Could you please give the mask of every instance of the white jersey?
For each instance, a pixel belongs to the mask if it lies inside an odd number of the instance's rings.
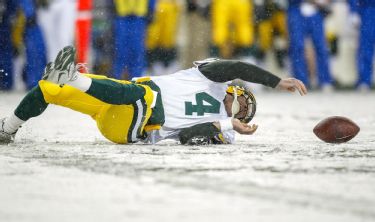
[[[158,133],[156,141],[166,138],[177,138],[177,135],[180,129],[193,126],[202,123],[218,121],[228,119],[227,113],[225,109],[223,101],[226,95],[226,90],[230,82],[218,83],[220,82],[214,82],[208,79],[196,68],[191,68],[186,70],[182,70],[170,75],[158,76],[151,77],[152,80],[160,87],[165,115],[165,122],[162,128]],[[226,139],[232,142],[234,138],[234,130],[229,130],[232,132],[223,132]]]

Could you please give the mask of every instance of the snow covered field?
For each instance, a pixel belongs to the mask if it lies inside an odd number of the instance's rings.
[[[175,141],[165,141],[156,145],[116,145],[105,140],[96,129],[95,123],[87,116],[60,107],[50,106],[40,118],[34,118],[20,129],[14,144],[0,146],[0,221],[147,221],[331,221],[375,221],[375,93],[363,94],[348,92],[328,94],[313,92],[304,97],[282,93],[257,93],[258,112],[254,120],[260,127],[253,136],[239,136],[237,145],[193,147],[177,145]],[[326,144],[318,140],[312,132],[313,127],[322,119],[333,115],[342,115],[350,118],[362,128],[358,136],[348,143],[339,145]],[[7,116],[16,106],[23,95],[19,93],[0,93],[0,117]]]

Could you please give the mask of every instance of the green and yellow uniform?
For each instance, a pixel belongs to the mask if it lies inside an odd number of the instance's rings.
[[[261,4],[256,4],[256,10],[255,16],[256,14],[257,31],[259,44],[261,51],[267,51],[272,47],[272,43],[275,35],[279,36],[286,41],[287,37],[286,14],[283,8],[276,3],[272,0],[267,0],[265,1],[261,1]]]
[[[252,1],[248,0],[239,0],[235,1],[221,0],[213,0],[211,9],[212,15],[211,19],[212,21],[212,42],[214,46],[220,49],[222,56],[229,42],[232,44],[234,48],[239,49],[243,51],[250,48],[254,42],[254,26],[252,17],[253,15],[253,5]]]
[[[228,127],[219,129],[212,123],[216,122],[223,123],[231,120],[225,108],[224,100],[227,93],[234,93],[227,90],[230,82],[236,79],[240,79],[244,81],[262,84],[274,88],[279,83],[280,78],[251,64],[233,60],[205,60],[196,62],[197,67],[179,71],[173,74],[148,78],[141,78],[134,82],[113,79],[98,75],[80,74],[90,78],[89,89],[75,88],[70,85],[75,79],[63,85],[59,85],[46,80],[41,80],[38,85],[29,92],[17,107],[14,113],[17,118],[23,121],[41,115],[50,103],[65,107],[89,115],[95,120],[100,131],[107,139],[115,143],[124,144],[135,142],[145,139],[152,142],[156,142],[163,139],[179,139],[182,144],[197,144],[202,138],[204,143],[234,143],[234,130]],[[147,134],[150,130],[158,130],[154,133]]]
[[[181,9],[179,4],[178,4],[177,0],[159,0],[156,5],[153,22],[149,25],[148,30],[146,42],[147,49],[152,50],[158,47],[169,49],[176,46],[176,40],[177,26]]]
[[[180,3],[178,3],[178,0],[158,0],[156,6],[153,22],[148,26],[146,39],[147,57],[149,65],[150,65],[156,61],[162,61],[166,66],[177,58],[177,30],[181,8]]]
[[[39,81],[39,86],[35,87],[26,97],[23,101],[25,104],[20,106],[16,109],[15,114],[22,119],[25,120],[42,113],[49,103],[66,107],[79,112],[89,115],[96,121],[98,128],[104,137],[113,142],[121,144],[136,142],[146,136],[145,132],[160,128],[164,121],[164,117],[160,94],[156,92],[160,89],[148,79],[141,79],[136,83],[127,81],[112,79],[99,75],[84,74],[92,79],[92,84],[90,88],[87,92],[83,92],[71,86],[67,85],[61,86],[51,82],[43,80]],[[27,107],[28,104],[32,105],[39,104],[40,109],[31,108],[37,113],[30,114]],[[151,109],[155,96],[156,105]]]

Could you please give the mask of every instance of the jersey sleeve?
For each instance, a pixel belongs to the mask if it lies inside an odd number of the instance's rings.
[[[198,66],[199,71],[207,78],[215,82],[226,82],[231,81],[235,79],[240,79],[249,82],[261,84],[270,87],[275,88],[281,79],[273,74],[252,64],[239,61],[235,60],[218,60],[216,61],[202,64]]]

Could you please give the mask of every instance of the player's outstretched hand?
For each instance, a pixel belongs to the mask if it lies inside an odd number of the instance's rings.
[[[305,86],[302,81],[299,80],[294,78],[288,78],[284,79],[281,79],[281,80],[276,87],[277,89],[286,90],[291,92],[295,92],[297,89],[300,94],[302,96],[306,94],[307,94],[307,90]]]
[[[250,135],[254,133],[257,129],[259,127],[255,124],[249,125],[245,123],[242,123],[239,119],[233,118],[232,120],[233,128],[235,131],[241,134]]]

